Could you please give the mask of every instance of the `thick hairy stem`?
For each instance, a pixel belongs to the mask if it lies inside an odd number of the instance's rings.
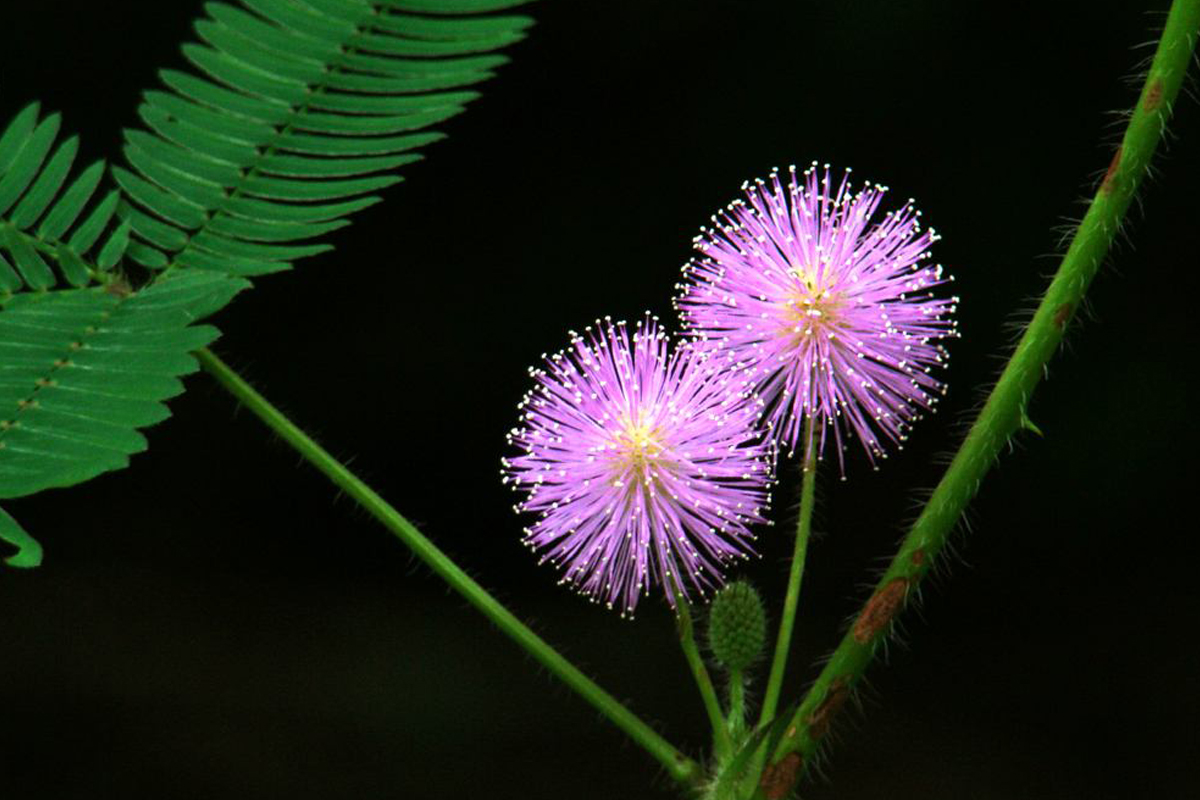
[[[1154,59],[1123,139],[1051,283],[997,383],[943,477],[872,594],[802,702],[773,754],[761,782],[762,793],[771,800],[785,797],[876,652],[894,620],[932,565],[960,516],[1011,435],[1022,427],[1036,431],[1026,414],[1026,406],[1106,254],[1163,133],[1200,33],[1200,0],[1174,0]]]
[[[536,660],[588,702],[663,765],[672,777],[681,782],[688,782],[700,776],[700,765],[685,756],[611,695],[601,688],[517,618],[367,485],[301,430],[211,351],[203,348],[195,353],[203,368],[299,454],[388,529],[434,572]]]

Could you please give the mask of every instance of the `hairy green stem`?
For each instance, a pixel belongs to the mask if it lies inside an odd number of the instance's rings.
[[[601,688],[516,617],[367,485],[301,430],[227,365],[207,348],[195,352],[202,367],[291,447],[386,527],[432,570],[537,661],[589,703],[661,763],[675,780],[686,782],[699,778],[700,766],[684,755],[611,695]]]
[[[816,751],[824,733],[871,661],[894,620],[931,567],[963,511],[1009,438],[1021,428],[1037,432],[1027,415],[1027,404],[1106,254],[1165,129],[1200,31],[1200,0],[1174,0],[1142,91],[1121,143],[1051,283],[999,379],[951,463],[872,594],[802,702],[776,748],[763,780],[764,794],[771,799],[783,797],[802,772],[807,759]]]
[[[676,591],[677,628],[680,644],[699,691],[713,731],[713,739],[714,753],[718,759],[723,759],[731,753],[731,740],[710,675],[699,652],[695,641],[693,621],[686,601],[680,593]]]
[[[804,453],[801,495],[795,539],[783,609],[780,620],[774,653],[759,720],[760,727],[770,723],[776,712],[789,653],[795,617],[804,570],[815,496],[815,482],[817,465],[815,447],[815,426],[811,417],[806,420],[803,431]]]

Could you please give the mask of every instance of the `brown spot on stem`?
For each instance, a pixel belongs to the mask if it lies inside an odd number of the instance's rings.
[[[66,359],[58,359],[53,362],[53,367],[57,369],[65,367],[70,365],[70,361]]]
[[[925,551],[921,548],[917,548],[912,554],[910,558],[912,565],[920,567],[925,562]]]
[[[39,378],[35,381],[35,385],[39,388],[43,388],[53,386],[56,384],[53,380],[45,378]]]
[[[1067,302],[1058,306],[1055,310],[1053,316],[1053,322],[1059,329],[1063,328],[1071,315],[1073,308],[1072,303]]]
[[[1162,104],[1163,90],[1163,83],[1161,79],[1155,79],[1150,85],[1143,102],[1143,110],[1146,112],[1151,112],[1159,108]]]
[[[817,707],[806,719],[809,735],[814,741],[818,740],[823,737],[829,728],[830,723],[849,697],[850,691],[849,683],[844,675],[834,680],[826,692],[825,697]]]
[[[70,343],[69,348],[72,351],[77,351],[83,348],[83,343],[79,341],[75,341]]]
[[[105,291],[110,294],[122,298],[130,296],[133,290],[130,284],[122,278],[117,278],[112,281],[106,286]]]
[[[1119,168],[1122,155],[1122,149],[1119,145],[1105,174],[1100,188],[1100,192],[1105,195],[1111,194],[1114,187],[1116,174]]]
[[[872,596],[854,624],[852,631],[853,638],[860,644],[865,644],[873,640],[891,621],[904,602],[908,586],[908,579],[900,577],[894,579]]]
[[[768,765],[764,771],[760,781],[760,785],[767,800],[782,800],[789,792],[797,779],[802,763],[801,755],[793,752],[788,754],[777,763]]]
[[[28,399],[22,399],[17,402],[19,410],[24,410],[29,407],[33,405],[35,401]]]

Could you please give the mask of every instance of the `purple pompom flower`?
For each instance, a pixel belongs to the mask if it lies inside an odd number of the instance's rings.
[[[763,522],[773,470],[768,446],[756,425],[762,408],[738,373],[716,371],[704,352],[684,341],[671,352],[666,334],[648,317],[630,334],[624,323],[601,322],[581,335],[572,333],[571,348],[546,359],[547,369],[530,369],[537,386],[521,402],[522,422],[507,438],[525,453],[503,461],[505,480],[528,496],[515,509],[540,515],[526,531],[525,543],[564,571],[562,580],[588,596],[630,615],[653,582],[660,585],[673,608],[676,588],[686,597],[722,584],[722,567],[751,553],[752,524]]]
[[[818,172],[814,163],[799,180],[793,166],[786,187],[777,172],[744,187],[746,198],[733,201],[694,242],[701,255],[683,268],[689,279],[676,302],[685,326],[711,347],[722,349],[732,368],[745,370],[766,404],[765,420],[773,427],[773,438],[793,450],[810,446],[800,441],[803,420],[811,417],[818,454],[831,431],[840,461],[851,433],[861,440],[872,463],[885,455],[886,444],[903,442],[910,424],[933,405],[945,388],[929,371],[946,360],[940,340],[957,335],[952,315],[958,298],[937,298],[930,290],[950,280],[940,266],[927,264],[929,246],[939,238],[932,229],[923,231],[911,202],[874,220],[887,188],[870,184],[852,194],[848,171],[834,186],[827,166]]]

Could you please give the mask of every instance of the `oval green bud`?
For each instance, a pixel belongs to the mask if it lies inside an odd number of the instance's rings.
[[[765,610],[759,594],[747,581],[737,581],[727,585],[717,593],[710,607],[708,630],[710,647],[717,661],[731,671],[741,671],[750,665],[762,652],[766,639],[767,627]]]

